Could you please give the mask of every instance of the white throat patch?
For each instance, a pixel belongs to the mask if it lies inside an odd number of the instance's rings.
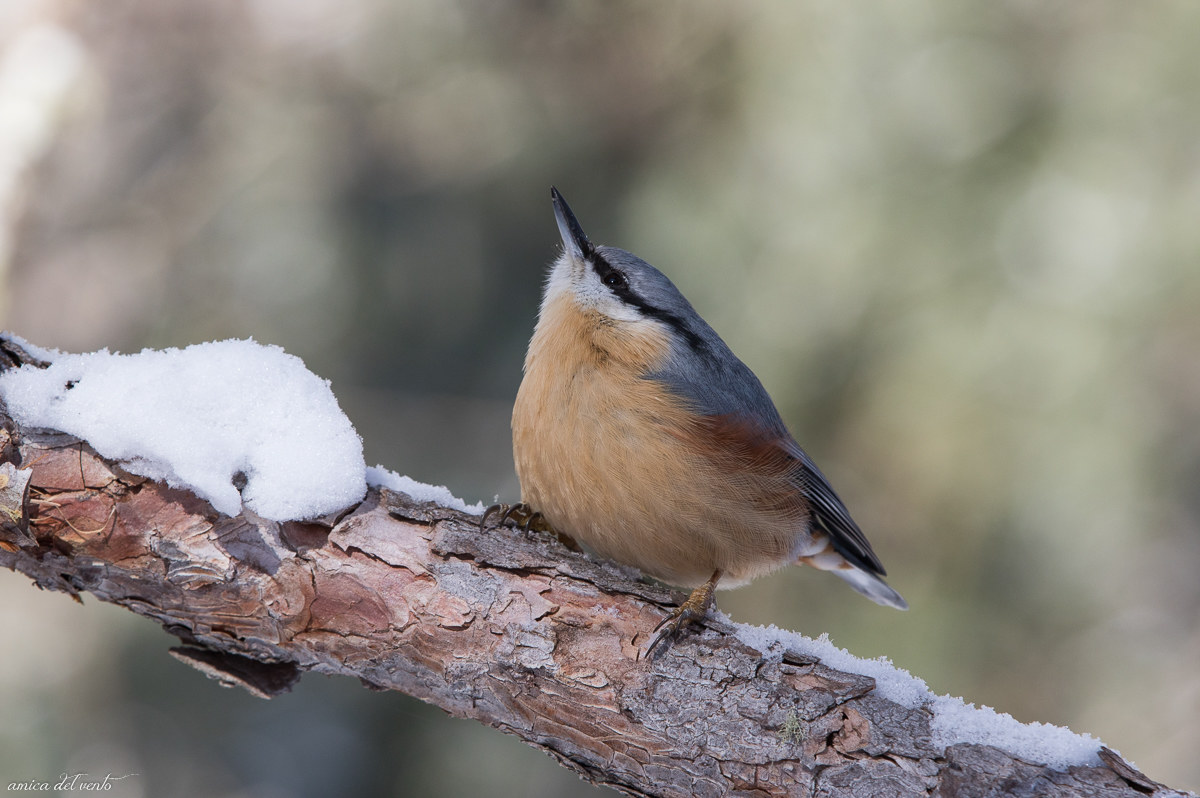
[[[543,309],[553,300],[561,296],[570,296],[580,308],[594,311],[617,321],[628,322],[639,322],[648,320],[638,309],[627,304],[615,296],[612,291],[603,284],[593,268],[585,262],[576,261],[564,252],[555,263],[548,277],[542,304]]]

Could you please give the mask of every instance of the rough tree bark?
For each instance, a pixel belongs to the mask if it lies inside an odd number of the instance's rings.
[[[757,795],[899,796],[954,795],[1138,796],[1174,794],[1107,752],[1104,766],[1056,770],[1023,762],[998,749],[978,745],[934,746],[927,711],[902,707],[876,696],[870,677],[838,672],[793,651],[768,660],[713,621],[654,660],[638,658],[647,633],[681,597],[570,551],[546,537],[503,527],[480,531],[476,517],[379,489],[335,518],[279,524],[245,514],[226,518],[192,494],[129,474],[75,438],[51,431],[22,429],[0,412],[0,563],[28,575],[38,586],[79,596],[83,590],[159,622],[184,643],[171,653],[215,677],[267,698],[288,690],[305,671],[352,676],[373,688],[398,690],[515,735],[592,781],[635,795],[678,796]],[[0,370],[35,360],[9,340],[0,340]]]

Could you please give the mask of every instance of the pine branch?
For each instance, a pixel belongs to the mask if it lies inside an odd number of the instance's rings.
[[[265,698],[285,692],[307,671],[353,676],[374,689],[398,690],[519,737],[594,783],[610,785],[631,795],[676,796],[760,795],[900,796],[1024,794],[1054,796],[1175,795],[1105,750],[1105,765],[1060,771],[1020,761],[999,749],[978,745],[935,746],[927,710],[902,707],[875,694],[872,678],[831,669],[811,657],[787,650],[767,659],[715,619],[650,661],[639,656],[648,632],[681,597],[539,535],[508,528],[479,529],[477,517],[374,488],[361,504],[319,521],[275,523],[251,515],[223,516],[192,494],[129,474],[75,438],[51,431],[22,429],[0,412],[0,563],[27,575],[40,587],[79,596],[84,591],[153,619],[183,642],[171,653],[208,674]],[[0,369],[37,361],[10,340],[1,340]]]

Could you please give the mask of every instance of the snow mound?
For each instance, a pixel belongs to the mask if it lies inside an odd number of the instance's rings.
[[[13,417],[24,426],[56,429],[86,440],[102,456],[120,461],[128,471],[197,493],[225,515],[237,515],[244,505],[258,515],[276,521],[308,519],[342,509],[364,498],[366,486],[362,441],[334,398],[329,382],[309,372],[300,359],[276,347],[245,340],[226,340],[179,349],[147,350],[129,356],[107,352],[65,354],[39,350],[38,356],[51,361],[49,368],[24,367],[0,375],[0,393]]]

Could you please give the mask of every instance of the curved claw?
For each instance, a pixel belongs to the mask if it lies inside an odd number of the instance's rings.
[[[653,657],[669,641],[674,641],[688,626],[703,619],[707,613],[707,607],[703,613],[688,608],[686,603],[678,608],[675,612],[663,619],[654,629],[652,639],[646,650],[646,657]]]
[[[531,508],[526,503],[518,503],[508,507],[502,514],[500,520],[500,524],[504,524],[513,519],[519,529],[523,523],[527,523],[531,513]]]
[[[498,503],[490,506],[485,509],[479,521],[479,527],[481,530],[486,528],[488,519],[493,513],[498,512],[506,513],[511,509],[509,505]],[[504,522],[504,516],[502,516],[500,524]]]
[[[659,648],[678,637],[687,627],[704,619],[713,605],[715,588],[723,572],[719,568],[705,584],[695,589],[685,602],[678,607],[673,613],[665,618],[654,628],[651,641],[646,650],[647,659],[653,656],[659,651],[666,649]]]
[[[498,525],[504,525],[511,521],[522,531],[553,531],[541,512],[535,510],[528,504],[523,502],[510,505],[506,504],[495,504],[487,507],[480,519],[480,529],[485,528],[488,520],[494,513],[499,513]]]
[[[527,504],[523,503],[510,504],[498,503],[487,507],[479,520],[480,529],[486,528],[488,519],[495,513],[499,513],[498,525],[504,525],[511,520],[515,522],[518,527],[524,530],[528,530],[530,524],[534,518],[541,518],[541,514],[535,511]]]
[[[486,508],[479,522],[479,529],[486,529],[488,519],[494,514],[499,513],[498,525],[503,525],[511,521],[522,531],[530,531],[550,534],[571,551],[578,552],[582,551],[581,547],[572,537],[555,529],[540,511],[536,511],[529,505],[523,502],[511,505],[503,504],[495,504]]]

